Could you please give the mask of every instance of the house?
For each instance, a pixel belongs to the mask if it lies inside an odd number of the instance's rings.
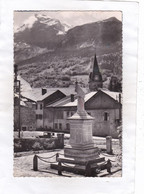
[[[85,95],[85,108],[89,115],[90,114],[93,118],[94,116],[93,129],[93,135],[101,136],[106,137],[104,136],[110,135],[115,138],[117,137],[117,127],[121,118],[121,111],[120,94],[116,92],[111,92],[107,90],[102,90],[101,88],[101,90],[90,92]],[[62,131],[68,131],[70,130],[70,126],[68,118],[74,114],[76,112],[77,108],[77,99],[76,95],[71,95],[64,98],[52,104],[45,107],[44,112],[44,127],[46,127],[55,131],[57,130]]]
[[[60,100],[65,97],[67,96],[59,90],[53,90],[55,89],[49,90],[51,89],[47,90],[49,89],[46,90],[42,89],[42,95],[41,95],[37,98],[36,109],[36,128],[38,129],[42,129],[47,127],[48,126],[44,126],[45,114],[44,115],[45,111],[45,107]]]
[[[22,131],[29,130],[36,130],[36,115],[35,111],[36,107],[36,102],[35,98],[32,93],[32,89],[29,83],[24,80],[21,76],[18,75],[15,80],[14,91],[14,129],[15,131],[24,130]],[[19,83],[18,85],[16,84]]]
[[[24,131],[28,130],[33,131],[31,130],[36,130],[36,115],[35,111],[36,107],[36,102],[35,102],[31,100],[29,100],[21,96],[20,103],[20,107],[19,104],[19,98],[15,93],[14,102],[14,130],[17,131],[19,130],[19,125],[21,126],[20,129],[20,130]],[[20,123],[19,124],[19,120],[20,118]],[[20,117],[19,116],[20,114]]]

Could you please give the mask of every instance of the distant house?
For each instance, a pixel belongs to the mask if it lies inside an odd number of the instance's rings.
[[[65,97],[67,96],[59,90],[54,91],[52,90],[47,90],[43,93],[42,94],[44,95],[39,96],[38,100],[37,98],[36,109],[36,125],[37,129],[47,128],[48,127],[44,125],[44,120],[46,119],[45,114],[45,107],[60,100]],[[42,92],[44,91],[43,89]]]
[[[19,127],[19,110],[20,112],[20,123],[21,129],[19,129],[24,131],[29,130],[36,130],[36,115],[35,111],[36,107],[36,102],[35,102],[31,100],[29,100],[21,96],[20,103],[20,110],[19,107],[19,97],[16,95],[15,94],[14,101],[14,130],[17,131],[18,131]]]
[[[116,92],[105,91],[103,90],[99,90],[94,92],[90,92],[85,95],[85,108],[88,113],[89,114],[93,117],[95,118],[93,124],[93,135],[101,136],[106,137],[104,136],[110,135],[116,138],[118,134],[116,130],[120,119],[121,119],[121,103],[119,102],[120,94]],[[44,114],[44,118],[43,122],[45,127],[50,128],[55,131],[55,130],[64,131],[68,131],[70,130],[70,126],[68,118],[73,115],[76,111],[77,107],[77,99],[75,95],[70,95],[52,104],[45,107]]]
[[[15,87],[14,90],[14,129],[15,131],[22,130],[36,130],[36,118],[35,120],[36,114],[35,115],[36,102],[34,97],[32,94],[32,89],[29,83],[24,80],[21,76],[17,76],[17,81],[21,82],[20,83],[20,88],[19,87]],[[20,89],[20,93],[19,92]]]

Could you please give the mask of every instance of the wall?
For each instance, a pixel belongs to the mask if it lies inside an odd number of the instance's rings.
[[[93,135],[101,136],[106,137],[104,136],[110,135],[115,138],[117,138],[117,130],[116,132],[117,125],[116,121],[119,117],[119,109],[98,109],[96,110],[87,110],[88,114],[89,114],[96,119],[93,122]],[[70,122],[67,120],[68,116],[67,117],[67,112],[69,112],[69,116],[71,116],[71,113],[74,114],[76,110],[73,110],[69,108],[67,108],[60,110],[59,109],[51,110],[53,109],[49,110],[50,109],[45,110],[45,113],[44,126],[48,128],[48,129],[51,128],[52,130],[69,131],[66,124]],[[108,120],[106,121],[104,121],[104,117],[105,111],[108,115]],[[63,118],[59,119],[61,118],[56,117],[58,112],[62,114]],[[58,128],[56,130],[55,126],[55,122],[56,123],[58,124]],[[59,129],[59,124],[61,123],[62,125],[62,129]],[[54,114],[53,116],[53,112],[54,110]]]
[[[20,108],[21,120],[20,118],[21,122],[21,130],[36,130],[36,118],[35,109],[35,105],[31,103],[31,105],[29,106],[21,106]],[[19,113],[18,106],[14,106],[14,128],[16,131],[19,127],[18,125],[19,121],[18,123],[19,117]]]
[[[43,102],[39,101],[41,102],[37,102],[36,111],[35,110],[36,114],[36,128],[43,128],[43,109],[44,105]],[[41,114],[41,118],[40,116]]]
[[[117,130],[117,126],[116,119],[120,118],[119,117],[119,110],[117,109],[106,109],[100,110],[100,109],[98,110],[91,110],[87,111],[90,112],[92,117],[96,118],[95,119],[93,122],[93,135],[100,136],[104,137],[108,135],[113,136],[111,137],[116,138],[118,137]],[[104,116],[105,112],[109,114],[108,115],[107,121],[104,120]]]
[[[73,115],[76,111],[76,106],[75,108],[71,107],[73,108],[45,108],[44,111],[44,128],[46,128],[50,129],[50,128],[57,131],[57,130],[64,131],[69,131],[69,128],[67,128],[67,123],[68,123],[70,122],[66,119],[69,117]],[[57,123],[57,128],[55,127],[55,123]],[[61,123],[62,127],[60,129],[60,125]],[[68,117],[68,113],[69,111],[69,115]]]

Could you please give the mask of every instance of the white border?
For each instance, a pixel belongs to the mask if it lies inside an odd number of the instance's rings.
[[[79,1],[50,1],[42,0],[38,1],[34,0],[25,0],[21,1],[15,0],[1,0],[0,17],[0,49],[2,58],[0,58],[0,65],[1,74],[0,79],[2,84],[0,88],[2,92],[0,98],[0,109],[1,125],[2,130],[0,130],[0,158],[2,158],[0,161],[0,193],[14,193],[19,192],[20,194],[43,193],[79,193],[83,191],[86,194],[98,193],[103,194],[107,194],[134,193],[135,161],[135,150],[136,116],[136,103],[137,57],[138,41],[137,43],[138,33],[138,3],[134,2],[111,2]],[[123,88],[123,131],[123,177],[121,178],[54,178],[14,178],[13,175],[13,121],[13,47],[13,10],[122,10],[123,14]]]

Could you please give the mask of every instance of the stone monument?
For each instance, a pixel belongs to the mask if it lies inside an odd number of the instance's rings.
[[[69,158],[73,158],[75,160],[87,162],[88,161],[93,160],[99,157],[99,149],[94,144],[92,136],[92,125],[94,118],[89,115],[88,114],[85,110],[84,104],[85,102],[84,100],[85,94],[78,84],[76,81],[76,85],[75,90],[77,93],[77,112],[71,117],[67,119],[70,121],[70,137],[69,144],[65,146],[64,151],[64,156]]]

